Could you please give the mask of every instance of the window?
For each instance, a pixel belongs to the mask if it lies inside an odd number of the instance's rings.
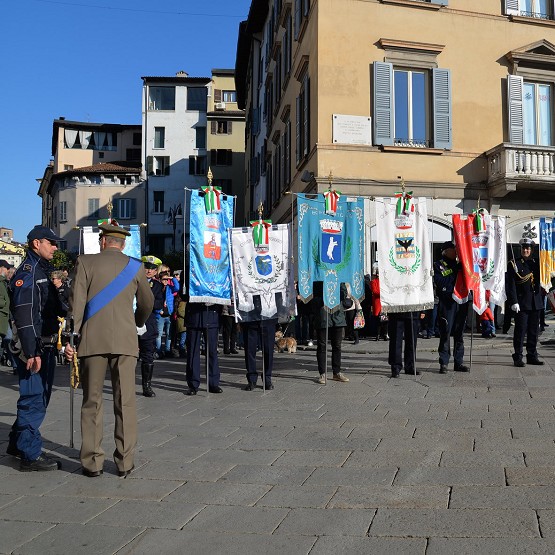
[[[289,187],[291,179],[291,166],[290,168],[291,161],[290,157],[291,137],[291,124],[289,120],[285,123],[285,128],[283,138],[283,145],[282,149],[283,159],[283,182],[285,187]]]
[[[308,72],[302,77],[300,94],[296,99],[296,159],[297,165],[307,156],[309,151],[310,133],[310,86]]]
[[[227,120],[217,120],[215,121],[211,121],[211,134],[232,134],[232,122]]]
[[[530,17],[542,19],[553,19],[553,0],[506,0],[506,13],[509,15],[516,15],[524,17]]]
[[[88,219],[98,219],[99,217],[99,198],[89,198],[88,201]]]
[[[222,98],[224,103],[233,102],[233,103],[237,102],[236,93],[236,91],[228,90],[223,90],[222,93]]]
[[[207,103],[207,91],[206,87],[187,87],[187,110],[206,111]]]
[[[57,222],[57,208],[58,207],[54,206],[53,211],[53,226],[56,227],[57,227],[58,223]]]
[[[213,185],[217,187],[220,187],[223,193],[226,194],[224,193],[230,194],[232,190],[232,180],[230,179],[214,179]]]
[[[206,156],[189,156],[189,175],[206,175]]]
[[[154,148],[162,149],[165,148],[165,127],[155,127],[154,134]]]
[[[196,148],[199,149],[205,149],[206,147],[206,127],[198,127],[195,129],[196,133]]]
[[[74,166],[70,164],[64,164],[64,171],[70,171],[74,169]]]
[[[156,213],[164,213],[164,191],[153,191],[153,212]]]
[[[117,151],[118,134],[110,132],[81,130],[65,129],[64,132],[64,147],[70,149],[85,149],[101,151]]]
[[[402,68],[394,68],[392,63],[374,62],[373,112],[374,144],[386,146],[431,147],[439,149],[452,149],[451,106],[451,83],[449,70],[434,68],[429,70]]]
[[[151,86],[149,89],[149,110],[175,110],[175,87],[161,86]]]
[[[288,15],[285,26],[285,32],[283,36],[282,42],[283,46],[283,82],[285,82],[290,72],[291,66],[291,28],[292,24],[291,19],[291,15]]]
[[[299,36],[304,28],[304,26],[308,17],[310,6],[310,0],[294,0],[295,6],[295,19],[294,24],[295,40],[298,40]]]
[[[142,134],[139,132],[134,132],[133,135],[133,140],[132,142],[133,146],[141,146],[142,142]]]
[[[233,161],[233,154],[232,150],[228,149],[214,149],[210,151],[211,158],[209,163],[212,165],[232,165]]]
[[[166,156],[147,156],[147,174],[150,176],[159,176],[170,175],[170,157]]]
[[[66,222],[67,220],[67,201],[61,201],[59,204],[59,217],[60,223]]]
[[[113,213],[113,217],[121,220],[128,219],[136,219],[136,199],[117,199],[114,204]]]
[[[126,149],[126,160],[129,161],[140,161],[141,159],[141,149],[133,148],[130,148]],[[104,153],[99,153],[102,154]]]
[[[104,157],[104,152],[100,151],[99,153],[98,151],[98,155],[99,159],[103,159]]]

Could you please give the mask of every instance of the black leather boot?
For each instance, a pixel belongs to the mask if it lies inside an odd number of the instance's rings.
[[[151,383],[153,372],[154,364],[142,363],[141,367],[142,381],[143,392],[143,396],[148,397],[156,397],[155,392],[152,390]]]

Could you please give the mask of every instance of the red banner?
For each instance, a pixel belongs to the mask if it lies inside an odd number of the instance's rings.
[[[474,244],[478,236],[475,230],[475,216],[472,214],[462,218],[460,214],[453,214],[453,226],[457,255],[462,267],[458,273],[453,295],[454,299],[461,304],[469,300],[470,294],[472,292],[474,310],[479,314],[483,313],[487,307],[485,296],[485,290],[482,284],[480,269],[475,260],[475,251]]]

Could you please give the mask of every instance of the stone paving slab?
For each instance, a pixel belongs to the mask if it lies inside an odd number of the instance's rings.
[[[494,509],[512,509],[519,508],[542,509],[551,509],[555,507],[555,486],[503,486],[499,487],[479,486],[454,486],[452,490],[449,508]]]
[[[271,466],[237,465],[220,479],[222,482],[235,483],[268,484],[269,485],[302,485],[314,471],[316,467],[307,467],[301,466],[297,467]]]
[[[465,467],[461,466],[445,467],[417,466],[412,467],[408,466],[401,468],[394,481],[394,485],[505,485],[505,476],[503,468],[500,466],[484,467],[486,466]]]
[[[370,529],[369,535],[375,536],[414,537],[503,537],[507,538],[540,537],[536,514],[533,510],[521,509],[515,510],[483,509],[425,509],[417,511],[409,509],[379,509]]]
[[[514,486],[555,486],[555,472],[553,467],[528,467],[524,468],[516,467],[508,467],[505,469],[507,485]]]
[[[124,548],[118,551],[118,555],[151,555],[156,552],[165,555],[207,555],[218,553],[229,555],[241,555],[259,553],[266,555],[309,555],[317,538],[308,536],[264,535],[256,532],[241,534],[234,532],[224,534],[217,531],[192,532],[186,528],[180,531],[147,530]]]
[[[411,555],[425,555],[427,542],[423,539],[371,538],[373,537],[362,538],[346,536],[346,537],[323,536],[319,537],[309,555],[329,555],[344,554],[357,555],[380,554]]]
[[[252,506],[273,488],[269,485],[236,483],[189,481],[178,487],[168,495],[164,497],[162,501],[203,504],[206,505],[231,505]]]
[[[513,539],[499,538],[471,538],[467,539],[453,538],[431,538],[426,551],[426,555],[444,555],[448,553],[455,553],[458,555],[475,555],[479,554],[496,555],[552,555],[555,551],[555,544],[552,540],[544,539],[512,538]]]
[[[357,468],[336,468],[318,467],[304,483],[310,485],[358,486],[362,487],[374,485],[391,485],[397,473],[397,467],[371,468],[366,468],[363,473]]]
[[[222,464],[203,462],[197,459],[189,463],[177,461],[151,461],[133,472],[133,478],[180,480],[184,481],[189,479],[202,478],[203,481],[216,481],[233,468],[234,464]]]
[[[42,523],[34,523],[31,527],[28,522],[16,521],[0,520],[0,553],[5,554],[9,554],[13,552],[18,548],[37,537],[41,536],[43,533],[54,527],[54,524]]]
[[[315,486],[311,485],[293,486],[282,485],[280,486],[275,486],[256,503],[256,506],[260,506],[290,508],[325,508],[338,488],[334,486]]]

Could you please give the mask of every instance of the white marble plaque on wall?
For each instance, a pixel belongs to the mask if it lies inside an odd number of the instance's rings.
[[[371,122],[371,117],[333,114],[333,144],[347,144],[372,145]]]

